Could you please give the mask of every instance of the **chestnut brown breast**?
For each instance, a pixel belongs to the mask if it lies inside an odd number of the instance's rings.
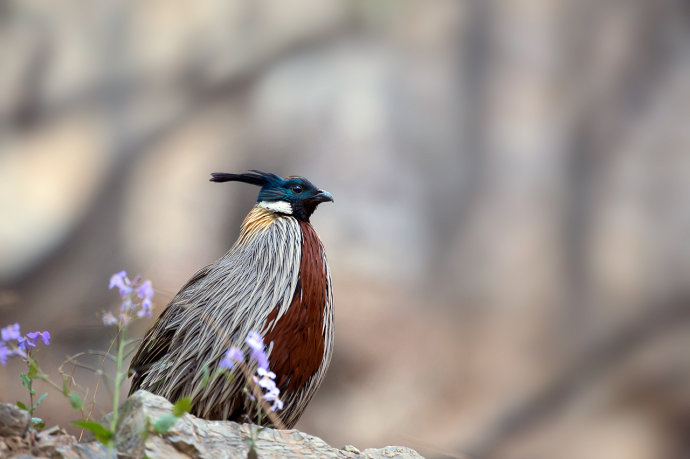
[[[265,334],[265,343],[274,342],[270,358],[270,367],[276,374],[276,382],[281,391],[295,391],[305,386],[310,377],[318,370],[322,362],[324,353],[323,316],[327,293],[327,281],[320,240],[310,223],[300,222],[302,234],[302,247],[299,280],[290,307],[277,322],[272,330]],[[269,315],[266,324],[274,322],[278,310],[277,306]]]

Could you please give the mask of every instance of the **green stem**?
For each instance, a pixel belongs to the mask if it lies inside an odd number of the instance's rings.
[[[110,431],[115,434],[118,422],[118,412],[121,383],[124,378],[124,375],[122,371],[124,357],[125,339],[125,329],[124,327],[120,329],[120,334],[118,343],[117,360],[116,364],[117,366],[114,384],[113,403],[113,414],[110,425]],[[113,440],[110,441],[109,448],[110,456],[113,457]]]
[[[29,408],[29,413],[33,416],[34,409],[33,406],[33,391],[32,386],[33,380],[30,379],[29,382],[29,386],[28,388],[29,392],[30,402],[28,406]]]
[[[30,351],[27,351],[27,357],[28,369],[27,374],[29,382],[28,387],[30,402],[28,406],[30,415],[33,417],[34,408],[33,407],[33,394],[34,392],[32,387],[33,385],[33,377],[29,375],[33,372],[31,370],[33,362]]]

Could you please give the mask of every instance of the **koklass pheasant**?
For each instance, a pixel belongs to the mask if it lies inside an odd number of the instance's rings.
[[[310,217],[320,203],[333,200],[332,195],[300,177],[282,178],[274,174],[254,171],[245,174],[213,173],[211,182],[237,181],[261,186],[257,202],[243,222],[240,235],[232,248],[220,259],[197,272],[180,290],[146,335],[131,363],[132,384],[130,394],[140,388],[161,395],[173,402],[183,397],[192,397],[192,414],[207,419],[247,421],[249,410],[242,377],[216,378],[204,385],[204,368],[215,369],[230,346],[242,347],[249,330],[260,331],[268,348],[271,369],[277,375],[275,380],[285,407],[277,413],[286,428],[293,427],[322,382],[331,359],[333,347],[333,307],[330,274],[322,244],[310,222]]]

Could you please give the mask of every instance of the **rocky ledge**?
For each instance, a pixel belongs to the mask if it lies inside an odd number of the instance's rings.
[[[268,458],[286,457],[317,458],[329,457],[342,458],[421,458],[419,454],[410,448],[395,446],[360,451],[350,445],[342,449],[333,448],[319,438],[294,430],[256,429],[256,426],[222,421],[207,421],[185,413],[165,435],[149,435],[144,440],[141,433],[146,429],[148,419],[154,421],[171,412],[172,406],[166,399],[144,391],[138,391],[120,407],[120,424],[116,432],[118,457],[141,457],[174,459],[181,458],[245,458],[249,457]],[[28,459],[37,457],[98,459],[107,457],[107,452],[101,444],[92,441],[79,443],[74,437],[56,427],[39,432],[29,429],[30,419],[26,413],[9,404],[0,404],[0,457]],[[250,453],[249,440],[255,435],[254,449],[256,456]]]

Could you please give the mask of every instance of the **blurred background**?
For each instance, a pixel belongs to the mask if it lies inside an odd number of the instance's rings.
[[[215,260],[230,247],[259,190],[248,185],[208,183],[209,172],[256,169],[306,177],[335,195],[335,204],[320,206],[312,221],[326,247],[333,277],[336,309],[336,348],[328,378],[297,427],[336,446],[377,447],[402,443],[429,457],[564,458],[648,459],[689,457],[690,441],[690,4],[682,0],[401,0],[87,1],[1,0],[0,17],[0,326],[20,321],[23,332],[49,329],[54,344],[39,351],[41,365],[59,380],[57,368],[68,354],[108,347],[114,330],[102,327],[101,312],[118,304],[118,294],[107,290],[110,274],[123,269],[153,280],[157,313],[197,269]],[[26,399],[18,377],[21,361],[0,368],[0,401]],[[39,410],[48,423],[66,425],[78,417],[54,391]],[[80,385],[93,388],[96,376],[82,369],[75,374]],[[132,333],[140,337],[154,321],[137,323]],[[107,410],[107,392],[100,390],[102,409]]]

